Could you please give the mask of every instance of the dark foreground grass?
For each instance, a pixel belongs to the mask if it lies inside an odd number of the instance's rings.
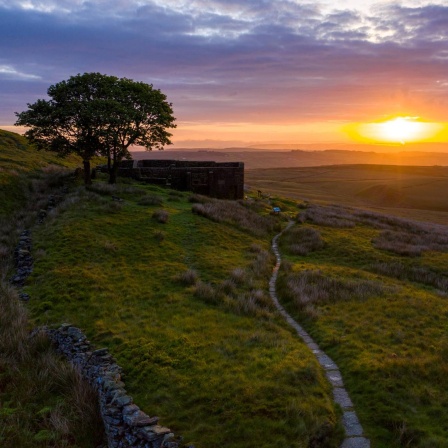
[[[0,191],[0,285],[0,446],[25,448],[38,447],[61,447],[74,448],[100,446],[103,442],[104,433],[98,408],[97,397],[89,386],[81,380],[79,374],[54,351],[45,335],[39,332],[30,337],[31,326],[26,309],[19,300],[18,293],[9,283],[13,265],[13,251],[22,230],[34,226],[38,210],[47,202],[48,194],[58,192],[54,188],[61,184],[66,178],[65,174],[57,173],[53,169],[48,172],[34,172],[33,179],[29,179],[24,185],[14,185],[7,188],[8,193],[13,188],[23,192],[24,202],[18,201],[12,208],[9,202],[12,198],[1,196],[5,190]],[[22,169],[27,170],[26,161],[23,161]],[[20,208],[24,203],[28,205],[24,208]]]
[[[331,210],[318,211],[310,220],[314,224],[300,224],[320,232],[326,246],[305,256],[293,255],[286,240],[281,241],[283,251],[288,256],[279,278],[279,292],[282,301],[292,315],[305,326],[319,344],[340,366],[345,382],[362,423],[375,448],[410,447],[448,447],[448,393],[445,386],[448,369],[448,335],[447,331],[448,305],[445,289],[446,285],[448,258],[442,237],[447,230],[436,225],[438,246],[433,245],[426,224],[422,231],[420,224],[385,217],[332,207]],[[374,240],[384,231],[399,231],[408,234],[419,234],[425,241],[409,239],[409,244],[425,246],[418,257],[407,254],[400,255],[388,248],[380,249]]]
[[[125,370],[127,390],[147,413],[160,416],[163,423],[199,448],[224,446],[229,448],[274,447],[338,447],[342,438],[338,412],[331,398],[331,390],[312,354],[272,311],[266,300],[267,283],[272,261],[267,252],[270,236],[261,238],[227,223],[216,222],[192,212],[188,196],[181,193],[174,196],[164,189],[148,186],[118,186],[109,190],[110,196],[97,190],[72,192],[56,214],[34,233],[36,264],[26,290],[31,296],[29,307],[36,323],[52,325],[67,321],[82,328],[97,346],[107,346]],[[152,218],[156,210],[164,210],[170,218],[165,223]],[[150,201],[144,207],[141,198],[156,197],[162,200]],[[112,201],[111,195],[122,197],[122,202]]]
[[[17,293],[3,282],[0,286],[0,306],[2,311],[0,320],[0,445],[6,447],[19,447],[23,448],[40,447],[91,447],[98,446],[104,442],[104,432],[99,412],[96,394],[80,377],[77,371],[57,355],[46,336],[38,333],[30,337],[27,314],[19,302]]]

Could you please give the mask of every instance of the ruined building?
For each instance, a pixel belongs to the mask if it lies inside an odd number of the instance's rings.
[[[244,163],[240,162],[227,162],[223,163],[195,161],[163,160],[130,160],[121,162],[117,175],[130,177],[151,183],[168,186],[174,189],[185,191],[191,191],[200,194],[221,199],[242,199],[244,194]]]

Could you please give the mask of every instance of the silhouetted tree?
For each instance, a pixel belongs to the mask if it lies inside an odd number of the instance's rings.
[[[57,152],[62,156],[72,153],[78,154],[83,159],[85,183],[91,184],[90,162],[93,156],[101,154],[107,156],[111,183],[115,183],[119,163],[123,158],[130,157],[129,148],[133,144],[144,146],[148,151],[154,148],[163,149],[164,145],[171,143],[169,139],[171,135],[166,129],[175,127],[171,104],[166,101],[166,96],[150,85],[124,78],[119,78],[98,73],[85,73],[73,77],[49,87],[48,92],[49,100],[40,99],[35,104],[28,104],[28,110],[17,114],[18,118],[16,124],[29,127],[25,134],[38,148]]]
[[[129,147],[133,145],[139,145],[145,147],[148,151],[154,148],[162,150],[164,145],[171,144],[170,135],[166,129],[175,127],[171,104],[166,101],[166,96],[158,90],[153,89],[151,85],[123,78],[115,80],[111,98],[107,105],[108,112],[107,117],[107,122],[101,137],[101,141],[104,153],[108,158],[108,164],[110,176],[109,183],[115,183],[117,171],[120,161],[126,158],[130,158]]]

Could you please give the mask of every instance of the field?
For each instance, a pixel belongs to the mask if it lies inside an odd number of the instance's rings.
[[[319,203],[334,203],[359,207],[421,220],[427,220],[444,224],[448,223],[448,196],[442,192],[448,191],[448,167],[437,166],[429,167],[396,166],[386,165],[340,165],[330,166],[250,170],[246,171],[245,181],[252,188],[261,190],[266,194],[279,195],[298,200],[306,200]]]

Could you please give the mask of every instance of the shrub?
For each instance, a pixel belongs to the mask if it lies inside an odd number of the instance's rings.
[[[319,231],[310,227],[293,227],[284,233],[282,238],[292,254],[299,255],[306,255],[311,252],[320,249],[325,246]]]
[[[207,303],[212,304],[216,304],[219,302],[219,298],[217,293],[213,287],[213,286],[209,284],[202,281],[198,281],[196,284],[195,291],[195,295],[202,300]]]
[[[135,196],[141,196],[146,194],[145,190],[131,185],[123,185],[122,183],[126,181],[125,177],[120,179],[120,184],[110,184],[103,182],[96,182],[90,185],[86,186],[86,190],[102,195],[106,195],[129,194]]]
[[[181,192],[177,191],[170,191],[168,194],[168,201],[178,201],[182,199],[183,199],[183,195]]]
[[[102,195],[109,195],[116,194],[117,192],[117,185],[115,184],[110,184],[101,182],[97,182],[86,186],[86,190]]]
[[[212,199],[206,196],[201,195],[197,194],[193,194],[188,198],[189,202],[194,203],[204,204],[212,201]]]
[[[122,210],[123,206],[123,203],[121,202],[113,201],[105,204],[101,207],[101,210],[106,213],[110,213],[113,214],[118,213]]]
[[[231,296],[235,295],[237,290],[237,286],[234,280],[232,279],[228,279],[219,284],[219,290],[223,293],[227,295],[231,295]]]
[[[249,269],[257,278],[262,277],[267,278],[271,275],[273,264],[273,260],[274,260],[273,256],[269,251],[262,250],[257,253],[255,258],[250,265]]]
[[[343,207],[333,205],[327,206],[318,206],[313,204],[309,204],[305,211],[298,214],[296,218],[298,222],[302,222],[309,221],[315,224],[329,227],[342,228],[353,228],[356,224],[351,214]]]
[[[163,198],[159,196],[155,195],[146,195],[137,201],[138,205],[147,206],[156,205],[161,206],[163,203]]]
[[[186,286],[190,286],[195,285],[198,281],[198,275],[196,271],[191,269],[189,269],[177,275],[175,278],[176,281]]]
[[[254,243],[253,242],[249,248],[249,251],[252,253],[260,253],[265,250],[258,244]]]
[[[263,217],[234,201],[218,200],[214,200],[209,202],[200,204],[194,204],[192,208],[193,213],[203,216],[216,222],[227,223],[248,231],[258,236],[266,236],[275,229],[276,219],[272,217]]]
[[[163,241],[164,241],[166,234],[165,236],[165,232],[159,230],[155,230],[153,234],[154,238],[160,243]]]
[[[448,292],[448,277],[440,273],[435,272],[423,266],[407,266],[401,263],[378,263],[368,266],[370,270],[376,273],[390,277],[396,278],[402,280],[408,280],[432,286],[444,292]]]
[[[318,225],[333,227],[348,228],[353,227],[357,224],[367,225],[382,230],[379,236],[372,241],[376,248],[386,250],[404,256],[419,256],[424,251],[439,251],[444,252],[448,251],[448,227],[431,223],[421,223],[410,220],[363,210],[354,209],[335,205],[321,206],[310,204],[307,209],[297,215],[296,220],[302,223],[308,221]]]
[[[110,251],[114,252],[117,251],[117,247],[116,244],[110,241],[106,241],[103,246],[106,251]]]
[[[366,300],[371,297],[380,296],[391,290],[378,282],[370,280],[358,279],[356,280],[336,278],[332,278],[322,274],[320,270],[306,270],[299,272],[285,274],[282,268],[282,275],[278,284],[278,290],[284,297],[292,301],[299,309],[310,317],[315,317],[315,305],[322,305],[326,303],[332,303],[343,300]]]
[[[256,316],[268,315],[272,307],[272,303],[269,297],[267,297],[263,290],[258,289],[256,290],[251,290],[250,292],[241,294],[237,297],[233,305],[234,310],[239,314],[242,314]]]
[[[238,285],[242,285],[245,283],[246,279],[246,271],[242,268],[235,268],[231,273],[231,279],[234,283]]]
[[[412,256],[410,257],[420,256],[422,252],[431,250],[444,252],[448,251],[448,234],[434,232],[430,232],[423,228],[414,228],[407,231],[401,231],[385,230],[381,232],[379,236],[373,239],[372,242],[375,248],[386,250],[402,256]]]
[[[152,215],[152,218],[159,222],[164,224],[167,223],[169,217],[169,213],[167,211],[160,209],[159,210],[155,210]]]

